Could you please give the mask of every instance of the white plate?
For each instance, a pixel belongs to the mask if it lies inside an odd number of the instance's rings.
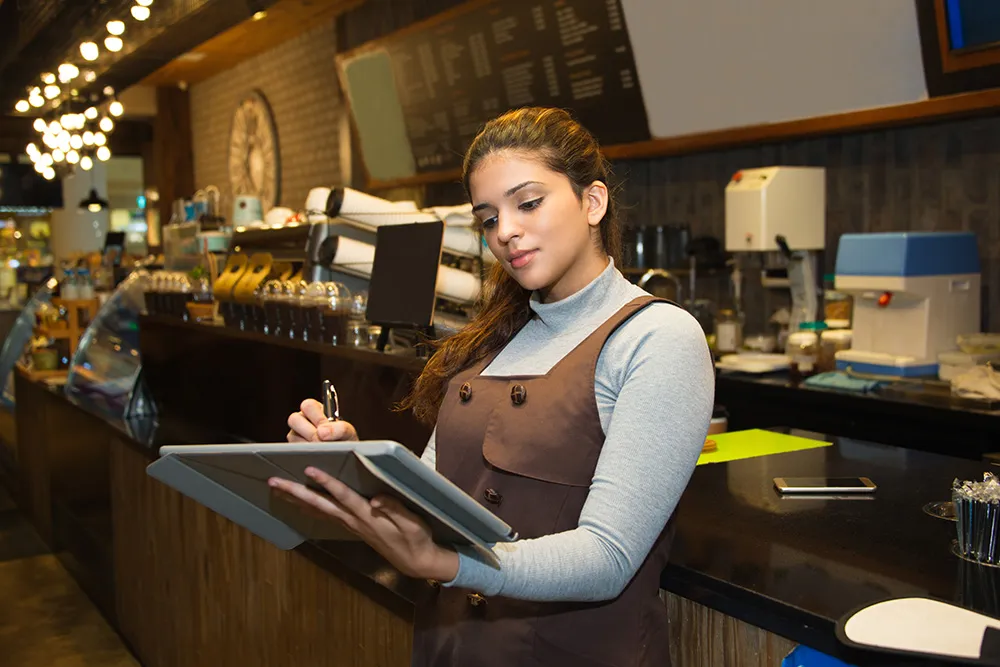
[[[746,373],[759,374],[775,372],[789,368],[791,360],[787,355],[770,353],[747,352],[743,353],[724,355],[714,365],[721,370],[728,370]]]

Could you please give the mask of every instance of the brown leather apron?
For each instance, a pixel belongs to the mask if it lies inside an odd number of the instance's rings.
[[[451,381],[437,420],[437,470],[512,526],[523,540],[576,529],[605,438],[601,425],[594,390],[597,361],[608,337],[632,315],[659,298],[640,297],[627,304],[542,376],[480,376],[497,352],[457,375]],[[603,602],[532,602],[501,597],[486,598],[468,590],[429,585],[415,609],[414,667],[612,666],[663,667],[669,665],[667,615],[659,596],[659,577],[666,564],[672,535],[672,520],[665,528],[636,575],[619,597]]]

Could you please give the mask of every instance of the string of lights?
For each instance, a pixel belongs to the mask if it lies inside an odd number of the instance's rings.
[[[95,72],[87,68],[87,64],[99,60],[102,48],[95,40],[81,42],[79,49],[83,69],[72,61],[63,62],[54,72],[42,72],[37,83],[26,88],[26,97],[15,104],[15,112],[25,115],[37,115],[32,127],[39,134],[38,139],[29,143],[25,149],[37,172],[49,180],[68,175],[79,169],[89,172],[97,161],[105,162],[111,158],[109,139],[115,128],[117,119],[124,115],[124,107],[112,87],[105,87],[101,94],[92,94],[85,98],[74,89],[74,83],[81,78],[88,84],[96,80]],[[107,21],[103,47],[109,53],[119,53],[123,48],[127,27],[125,19]],[[153,0],[135,0],[129,12],[132,20],[142,22],[150,18]]]

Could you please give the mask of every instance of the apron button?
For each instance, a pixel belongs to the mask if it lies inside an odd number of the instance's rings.
[[[513,405],[522,405],[526,399],[526,390],[524,386],[520,384],[517,384],[511,387],[510,394]]]
[[[484,497],[487,502],[498,505],[502,503],[503,498],[501,494],[497,493],[497,491],[491,488],[487,488],[484,492]]]
[[[467,382],[460,387],[459,394],[460,400],[463,402],[467,402],[471,399],[472,393],[471,383]]]
[[[477,607],[483,605],[487,603],[487,599],[479,593],[469,593],[467,597],[469,601],[472,606]]]

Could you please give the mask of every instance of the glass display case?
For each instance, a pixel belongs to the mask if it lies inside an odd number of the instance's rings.
[[[20,360],[32,338],[35,324],[35,314],[41,305],[50,302],[58,285],[56,278],[49,278],[32,296],[22,309],[10,332],[7,336],[0,351],[0,378],[3,378],[3,390],[0,396],[0,404],[8,408],[13,407],[15,403],[13,373],[16,364]]]
[[[153,414],[153,404],[149,399],[142,380],[142,366],[139,349],[139,317],[144,308],[144,293],[148,287],[151,275],[145,271],[136,271],[123,281],[100,309],[81,339],[69,369],[65,390],[68,399],[93,413],[112,419],[118,419]]]

